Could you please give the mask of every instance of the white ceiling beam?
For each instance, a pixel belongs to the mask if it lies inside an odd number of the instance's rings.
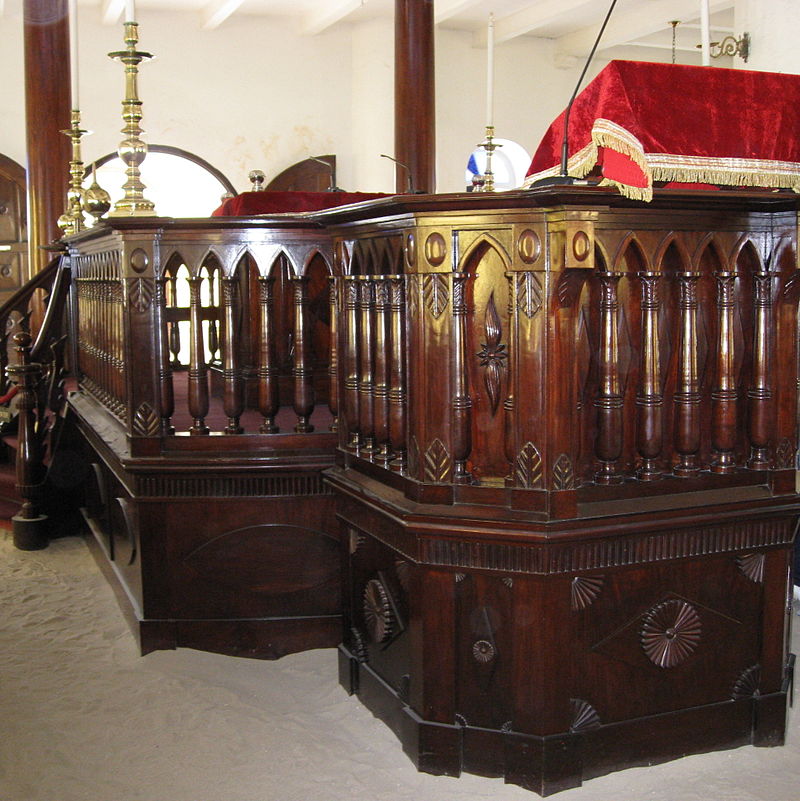
[[[499,44],[525,34],[530,34],[560,18],[567,13],[577,11],[589,4],[589,0],[542,0],[535,5],[525,8],[495,21],[495,44]],[[475,32],[473,39],[473,47],[487,48],[488,30],[484,28]]]
[[[101,7],[101,20],[104,25],[114,25],[119,21],[125,6],[125,0],[102,0]]]
[[[364,5],[367,0],[325,0],[320,11],[307,14],[304,19],[301,30],[303,34],[311,36],[319,34],[341,21]]]
[[[602,50],[629,43],[669,27],[669,21],[676,19],[696,19],[699,14],[699,0],[656,0],[629,8],[624,15],[612,17],[597,50]],[[584,56],[590,52],[600,27],[599,24],[584,28],[562,37],[558,41],[558,50],[563,53],[578,56]],[[712,13],[729,9],[734,6],[734,0],[710,0],[710,9]]]
[[[435,24],[439,24],[462,12],[478,5],[482,4],[483,0],[435,0],[434,7],[434,20]]]
[[[244,0],[213,0],[201,10],[201,23],[203,28],[207,30],[212,30],[218,27],[234,13],[242,4]]]

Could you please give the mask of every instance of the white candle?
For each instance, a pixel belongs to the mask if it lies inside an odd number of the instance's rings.
[[[710,66],[710,21],[709,17],[710,13],[709,4],[709,0],[701,0],[701,37],[702,59],[703,66]]]
[[[77,0],[70,0],[69,4],[70,60],[71,90],[71,102],[73,111],[80,109],[79,88],[78,47],[77,12]]]
[[[135,4],[135,0],[125,0],[125,22],[136,22]]]
[[[487,81],[486,110],[487,126],[493,126],[493,94],[494,72],[494,29],[495,23],[493,14],[490,14],[489,18],[487,38]]]

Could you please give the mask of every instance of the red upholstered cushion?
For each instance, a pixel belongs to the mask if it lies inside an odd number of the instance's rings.
[[[337,192],[322,192],[260,191],[258,192],[245,192],[224,201],[222,205],[213,212],[211,216],[247,216],[267,214],[316,211],[387,196],[381,193]]]

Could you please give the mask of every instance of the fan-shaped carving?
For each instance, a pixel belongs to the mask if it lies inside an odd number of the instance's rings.
[[[572,489],[574,486],[574,471],[572,463],[568,455],[562,452],[557,459],[553,469],[553,485],[555,490],[561,490]]]
[[[493,644],[487,640],[481,639],[475,642],[472,647],[472,654],[474,659],[481,664],[487,664],[495,658],[496,654],[496,650]]]
[[[393,632],[395,620],[387,589],[379,579],[372,579],[367,582],[364,592],[363,603],[364,616],[367,630],[372,640],[377,643],[382,643],[389,639]]]
[[[695,608],[684,600],[672,599],[655,606],[645,615],[640,634],[642,648],[650,660],[659,667],[670,668],[680,664],[694,652],[701,638],[701,621]]]
[[[732,698],[735,700],[753,697],[759,695],[759,688],[761,676],[760,665],[756,664],[744,670],[733,685]]]
[[[756,583],[763,583],[764,578],[765,558],[765,553],[749,553],[741,556],[737,558],[738,567],[747,578]]]
[[[591,730],[599,727],[601,723],[598,713],[593,706],[583,699],[570,699],[572,711],[572,721],[570,727],[570,731],[574,733]]]
[[[425,454],[425,479],[432,482],[441,483],[445,481],[450,468],[450,456],[444,444],[437,437],[430,445]]]
[[[604,583],[604,579],[600,577],[576,577],[572,580],[571,589],[571,606],[573,610],[581,610],[586,608],[591,605],[599,593]]]

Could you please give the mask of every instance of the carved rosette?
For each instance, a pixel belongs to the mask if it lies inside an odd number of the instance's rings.
[[[603,577],[583,577],[579,576],[574,578],[571,583],[571,608],[576,611],[583,610],[592,604],[601,591],[604,581]]]
[[[367,582],[364,592],[363,601],[363,610],[367,630],[372,640],[376,643],[383,643],[393,635],[395,620],[387,589],[379,579],[372,579]]]
[[[487,664],[496,658],[496,650],[493,644],[487,640],[481,639],[475,642],[472,647],[472,656],[479,664]]]
[[[737,557],[737,564],[742,573],[751,581],[755,583],[763,583],[764,579],[765,557],[765,553],[750,553]]]
[[[505,368],[508,356],[505,344],[501,343],[503,333],[500,318],[496,306],[493,291],[487,305],[484,318],[484,332],[486,339],[486,343],[481,343],[482,349],[477,355],[480,361],[480,365],[485,368],[484,375],[484,384],[489,398],[492,417],[496,414],[499,403],[502,377],[502,372]]]
[[[576,733],[583,732],[598,728],[601,724],[600,718],[594,707],[586,701],[582,699],[570,699],[570,703],[572,711],[572,721],[570,727],[570,733]]]
[[[684,600],[672,599],[659,604],[646,613],[640,633],[641,645],[648,658],[658,667],[667,668],[674,667],[686,660],[696,649],[700,641],[702,628],[699,616],[695,608]]]

